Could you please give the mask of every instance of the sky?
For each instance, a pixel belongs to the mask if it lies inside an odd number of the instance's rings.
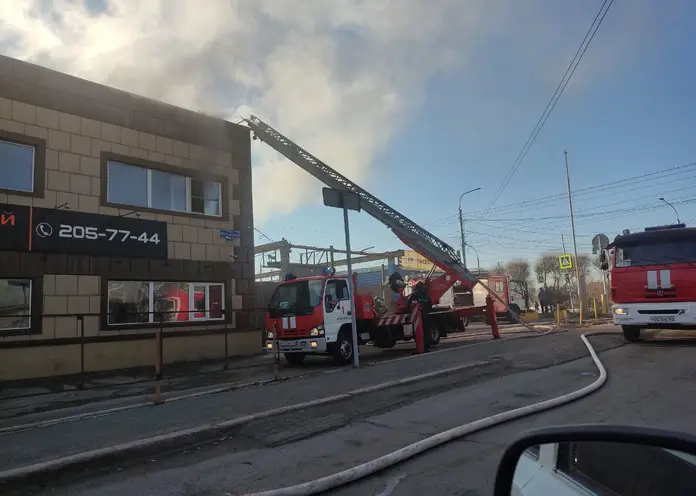
[[[197,3],[186,0],[15,0],[0,3],[0,52],[84,78],[232,120],[254,113],[359,185],[456,248],[460,245],[457,211],[460,194],[475,187],[482,189],[462,197],[469,265],[487,267],[520,257],[532,261],[550,251],[573,251],[563,156],[567,150],[574,202],[578,252],[591,252],[591,237],[675,222],[675,212],[657,198],[663,197],[675,205],[683,222],[696,222],[696,164],[692,117],[696,112],[693,58],[695,3],[684,0],[616,0],[538,139],[493,207],[484,212],[524,144],[585,35],[603,1],[497,0],[212,0]],[[254,210],[258,244],[283,238],[297,244],[344,247],[342,212],[322,206],[320,183],[260,142],[253,142]],[[387,228],[363,212],[350,214],[352,247],[386,251],[405,248]]]

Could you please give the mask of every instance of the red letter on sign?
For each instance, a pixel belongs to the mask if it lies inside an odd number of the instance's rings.
[[[11,213],[3,213],[0,217],[0,225],[5,225],[10,224],[8,225],[14,226],[15,224],[15,214]]]

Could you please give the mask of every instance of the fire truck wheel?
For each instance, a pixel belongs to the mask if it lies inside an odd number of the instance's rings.
[[[342,365],[344,365],[352,362],[353,358],[353,345],[351,332],[350,328],[344,328],[339,332],[337,340],[333,345],[332,355],[336,362]]]
[[[635,342],[639,341],[641,329],[639,327],[627,326],[622,326],[623,333],[626,340],[630,342]]]
[[[287,362],[292,365],[298,365],[302,364],[306,356],[306,354],[302,353],[285,353],[284,356]]]
[[[440,342],[441,336],[441,331],[438,325],[432,325],[429,330],[430,332],[429,336],[430,336],[429,344],[432,346],[436,346]]]

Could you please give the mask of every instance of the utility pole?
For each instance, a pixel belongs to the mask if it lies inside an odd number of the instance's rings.
[[[464,195],[477,191],[482,188],[478,187],[467,191],[461,194],[459,198],[459,206],[458,211],[460,228],[461,244],[461,259],[463,267],[466,268],[466,247],[464,226],[464,222],[461,202]]]
[[[564,151],[565,165],[567,188],[570,216],[575,262],[577,285],[579,308],[579,323],[582,324],[583,314],[583,306],[580,276],[580,271],[577,248],[576,237],[574,222],[574,217],[572,199],[569,171],[567,151]]]
[[[462,212],[461,207],[459,209],[459,222],[460,226],[461,246],[461,258],[462,264],[466,269],[466,247],[464,231],[464,224]]]

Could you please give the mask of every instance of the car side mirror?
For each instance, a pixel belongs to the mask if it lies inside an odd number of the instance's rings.
[[[494,491],[494,496],[529,496],[559,494],[666,494],[693,494],[696,471],[696,437],[684,433],[648,428],[602,424],[594,425],[586,425],[553,427],[536,430],[525,434],[507,448],[500,462],[496,476]]]

